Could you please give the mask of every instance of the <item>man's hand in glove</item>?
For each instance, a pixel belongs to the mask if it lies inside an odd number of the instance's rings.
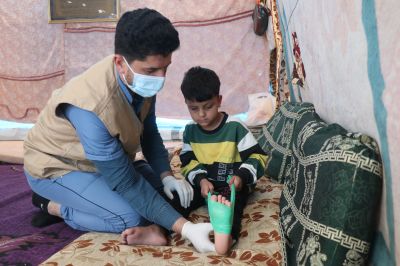
[[[193,200],[193,196],[194,194],[192,186],[185,180],[176,179],[176,178],[170,175],[163,178],[162,182],[164,186],[164,192],[168,198],[173,199],[174,196],[173,196],[172,192],[175,191],[178,193],[180,201],[182,207],[186,208],[190,206],[190,202]]]
[[[211,242],[209,238],[209,234],[213,229],[212,225],[209,223],[200,223],[194,224],[189,221],[183,225],[183,226],[181,234],[184,238],[189,240],[193,245],[196,249],[198,251],[201,253],[208,252],[215,252],[215,247],[214,243]]]

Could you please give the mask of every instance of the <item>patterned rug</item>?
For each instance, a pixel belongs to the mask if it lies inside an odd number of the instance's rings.
[[[239,241],[231,251],[224,257],[213,252],[207,253],[199,253],[195,251],[192,245],[178,234],[172,234],[170,246],[158,246],[138,245],[134,246],[122,245],[120,235],[94,232],[84,234],[55,254],[41,265],[68,265],[72,266],[91,265],[106,265],[110,266],[133,265],[150,265],[154,266],[163,265],[236,265],[261,265],[278,266],[282,264],[281,238],[278,225],[279,209],[279,201],[283,185],[273,183],[262,177],[258,182],[255,193],[250,197],[242,219],[242,228]],[[207,211],[205,207],[201,207],[190,214],[190,219],[194,222],[204,222],[209,220]]]
[[[38,211],[31,203],[31,191],[26,181],[23,171],[23,165],[15,165],[5,164],[0,166],[0,265],[37,265],[45,260],[71,242],[83,233],[69,228],[65,223],[59,223],[43,228],[34,228],[30,223],[32,216]]]

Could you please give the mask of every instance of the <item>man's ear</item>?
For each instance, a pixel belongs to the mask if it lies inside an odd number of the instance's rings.
[[[125,71],[124,68],[124,61],[121,55],[117,54],[115,54],[114,57],[114,62],[117,69],[119,73],[123,73]]]

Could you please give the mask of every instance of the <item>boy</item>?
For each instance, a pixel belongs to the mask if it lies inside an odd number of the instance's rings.
[[[225,232],[218,232],[214,225],[216,251],[220,254],[225,254],[228,250],[238,239],[241,227],[241,217],[249,195],[259,178],[263,175],[266,161],[266,155],[257,142],[252,134],[242,122],[219,111],[222,99],[219,93],[220,87],[220,80],[214,71],[197,66],[190,69],[186,72],[181,87],[189,112],[194,122],[186,126],[183,137],[183,146],[180,156],[182,164],[182,173],[195,189],[194,198],[187,211],[197,208],[205,203],[205,199],[210,194],[218,193],[218,198],[214,195],[208,200],[215,201],[220,205],[232,206],[234,212],[232,229]],[[236,190],[236,199],[234,205],[229,200],[231,191],[230,187],[233,183]],[[213,212],[209,206],[209,212],[213,223]],[[228,176],[233,176],[229,181]]]

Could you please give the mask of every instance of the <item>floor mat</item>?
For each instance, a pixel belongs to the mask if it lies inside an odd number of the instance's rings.
[[[15,165],[5,164],[0,166],[0,265],[37,265],[45,260],[78,237],[83,233],[72,229],[63,222],[43,228],[37,228],[30,225],[31,217],[39,211],[31,203],[31,197],[32,193],[24,175],[22,165]]]
[[[238,242],[226,256],[219,255],[215,252],[201,253],[196,252],[192,245],[179,234],[172,233],[169,246],[136,245],[132,246],[122,244],[120,235],[94,232],[84,234],[55,254],[43,263],[42,266],[57,265],[72,265],[76,266],[87,265],[149,265],[153,266],[164,265],[178,265],[182,266],[205,265],[241,265],[245,266],[254,265],[264,265],[275,266],[282,265],[283,256],[281,236],[279,230],[279,202],[283,185],[272,182],[263,176],[258,182],[254,193],[250,197],[242,217],[242,228]],[[191,213],[189,219],[196,223],[209,221],[208,212],[205,205]]]

